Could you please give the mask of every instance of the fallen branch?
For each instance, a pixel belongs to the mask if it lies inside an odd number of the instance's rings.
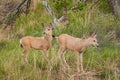
[[[71,75],[66,72],[64,71],[66,70],[62,70],[63,74],[70,78]]]

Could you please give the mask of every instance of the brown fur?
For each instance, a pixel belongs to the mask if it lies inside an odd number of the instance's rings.
[[[31,48],[35,49],[36,50],[43,50],[43,51],[46,57],[47,55],[48,57],[48,52],[47,52],[50,46],[51,46],[52,36],[52,25],[46,27],[44,24],[42,24],[44,28],[45,31],[43,32],[47,35],[43,37],[34,37],[30,36],[22,37],[24,38],[20,39],[20,43],[23,47],[24,49],[24,53],[23,51],[22,57],[25,58],[26,62],[28,60],[26,58],[28,53]]]
[[[58,41],[60,46],[59,52],[60,56],[61,57],[66,49],[68,49],[76,52],[77,56],[77,62],[78,68],[77,66],[78,72],[80,71],[79,68],[79,63],[81,63],[81,70],[83,71],[82,63],[82,59],[79,61],[79,55],[80,53],[80,58],[82,58],[82,53],[84,52],[87,46],[92,45],[96,47],[98,46],[97,39],[96,40],[96,35],[95,34],[91,34],[89,38],[85,39],[80,38],[76,38],[67,34],[62,34],[58,37]],[[65,60],[64,58],[64,63],[68,66]]]

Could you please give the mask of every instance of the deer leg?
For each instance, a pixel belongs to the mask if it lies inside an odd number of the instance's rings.
[[[61,57],[63,54],[65,50],[65,48],[61,47],[60,48],[58,52],[59,57],[61,60]]]
[[[59,59],[64,60],[62,61],[61,61],[63,65],[63,61],[64,61],[65,65],[66,63],[66,61],[64,57],[65,48],[64,47],[60,47],[59,52],[58,50]]]
[[[80,64],[81,72],[84,72],[83,67],[83,53],[80,53]]]
[[[69,67],[69,66],[66,61],[65,56],[64,55],[66,54],[64,54],[62,55],[63,61],[65,64],[68,69]]]
[[[22,55],[22,57],[23,57],[25,62],[28,62],[27,57],[27,55],[30,49],[29,47],[25,47],[25,49]]]
[[[47,49],[43,49],[43,50],[45,57],[45,58],[48,62],[49,64],[48,55],[48,50]]]
[[[66,48],[64,47],[60,47],[58,54],[59,54],[59,58],[62,58],[63,57],[66,50]]]
[[[77,59],[77,71],[80,72],[80,67],[79,69],[80,61],[79,57],[79,53],[78,51],[76,55]]]
[[[51,64],[48,58],[49,57],[48,54],[48,50],[46,49],[43,50],[45,57],[46,62],[47,61],[49,66],[51,66]]]
[[[46,49],[43,50],[45,56],[48,57],[48,50]]]
[[[65,51],[65,48],[63,47],[61,47],[59,51],[59,58],[62,58],[63,62],[68,69],[69,67],[69,66],[66,61],[65,58],[65,53],[64,55]]]

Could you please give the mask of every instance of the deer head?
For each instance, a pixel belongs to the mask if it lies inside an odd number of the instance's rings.
[[[49,35],[47,34],[52,35],[52,32],[53,28],[52,23],[48,23],[50,24],[47,26],[43,23],[42,22],[43,29],[44,27],[44,32],[42,33]]]
[[[96,33],[90,33],[90,37],[88,38],[89,44],[93,45],[96,49],[99,45],[97,41],[97,37],[96,39],[97,35]]]

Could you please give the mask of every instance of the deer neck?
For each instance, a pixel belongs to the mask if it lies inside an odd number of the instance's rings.
[[[52,34],[47,34],[45,37],[46,40],[50,42],[52,41]]]
[[[85,39],[83,43],[83,45],[85,48],[91,45],[90,42],[89,38],[87,39]]]

